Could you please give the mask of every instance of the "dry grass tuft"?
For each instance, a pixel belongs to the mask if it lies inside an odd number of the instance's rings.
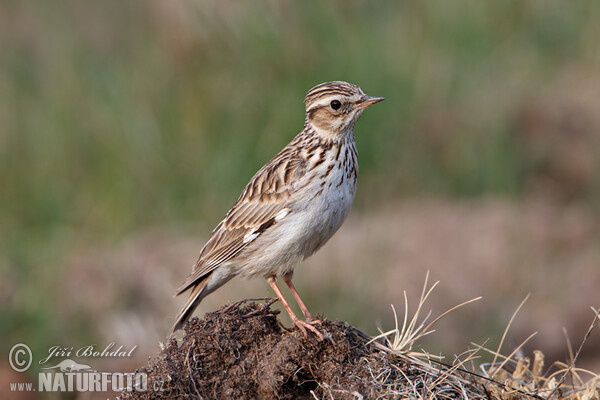
[[[544,353],[538,349],[533,352],[533,361],[528,357],[521,356],[522,348],[537,332],[532,333],[506,357],[500,352],[509,330],[519,311],[528,299],[529,295],[520,303],[509,321],[496,350],[487,349],[484,343],[455,357],[452,364],[446,364],[440,361],[442,357],[412,350],[419,339],[433,332],[432,326],[442,318],[459,307],[480,299],[476,298],[457,305],[442,314],[427,325],[424,325],[431,312],[418,324],[419,316],[423,309],[424,304],[438,282],[427,288],[428,273],[417,309],[408,323],[408,306],[406,300],[402,328],[398,327],[398,319],[394,306],[395,329],[382,333],[368,341],[391,355],[418,369],[421,373],[406,380],[410,383],[401,393],[389,392],[394,396],[422,399],[429,398],[456,398],[456,393],[461,395],[457,398],[472,399],[481,398],[506,400],[527,398],[538,399],[579,399],[584,400],[600,399],[600,374],[574,366],[584,346],[600,319],[600,312],[592,307],[594,317],[576,353],[573,354],[572,347],[567,337],[570,359],[570,363],[555,362],[544,371]],[[480,365],[483,375],[474,372],[473,362],[481,351],[493,354],[493,362]],[[454,396],[445,396],[444,388],[450,389]],[[466,368],[468,362],[472,367]]]
[[[385,345],[381,345],[387,352],[417,357],[436,358],[440,359],[444,357],[432,355],[426,352],[417,352],[411,351],[417,341],[425,336],[435,332],[432,328],[438,321],[451,312],[467,304],[481,299],[481,296],[467,301],[451,308],[443,313],[428,324],[425,325],[431,314],[431,310],[419,323],[419,317],[426,301],[439,282],[438,280],[428,289],[429,271],[427,271],[423,288],[418,304],[417,309],[408,323],[408,302],[406,290],[404,293],[404,315],[402,327],[398,327],[398,317],[394,305],[391,305],[394,314],[395,328],[386,332],[379,331],[382,333],[369,341],[374,342],[385,337]]]

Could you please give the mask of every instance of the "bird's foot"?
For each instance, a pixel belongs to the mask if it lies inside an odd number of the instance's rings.
[[[304,321],[299,319],[296,319],[292,322],[301,330],[305,337],[307,336],[307,329],[313,332],[318,338],[320,342],[324,339],[323,334],[313,325],[317,325],[321,324],[321,320],[315,320],[313,319],[309,321]]]

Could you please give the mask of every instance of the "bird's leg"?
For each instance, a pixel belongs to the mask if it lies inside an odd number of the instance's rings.
[[[306,322],[312,325],[321,323],[321,321],[313,318],[307,307],[301,298],[291,280],[291,276],[287,275],[283,277],[284,281],[289,287],[292,294],[296,300],[303,313],[305,317]]]
[[[284,307],[294,322],[299,319],[295,314],[287,301],[284,297],[283,294],[278,286],[275,278],[274,277],[270,277],[266,280],[275,292],[281,301]]]
[[[284,298],[283,294],[277,284],[275,277],[268,277],[267,281],[277,295],[281,301],[284,307],[290,316],[294,324],[299,327],[306,337],[306,328],[312,331],[319,337],[319,341],[323,339],[323,335],[313,326],[308,322],[300,320],[293,311],[286,299]],[[304,304],[302,304],[305,308]]]

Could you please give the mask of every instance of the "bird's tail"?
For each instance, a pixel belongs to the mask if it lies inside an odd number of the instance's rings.
[[[176,321],[171,330],[171,334],[177,330],[182,329],[185,322],[189,319],[191,315],[204,297],[209,294],[205,289],[208,281],[208,277],[206,277],[192,287],[192,291],[190,293],[187,301],[184,307],[178,315]],[[181,291],[176,294],[181,294]]]

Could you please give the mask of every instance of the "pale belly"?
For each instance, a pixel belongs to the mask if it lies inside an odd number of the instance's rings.
[[[286,218],[258,238],[244,250],[246,261],[236,266],[240,275],[248,277],[262,277],[290,275],[297,264],[314,253],[327,242],[340,227],[350,211],[354,198],[356,189],[354,180],[344,179],[340,185],[342,171],[333,171],[334,174],[320,193],[316,190],[305,197],[311,201],[300,202],[301,206],[297,204]]]

